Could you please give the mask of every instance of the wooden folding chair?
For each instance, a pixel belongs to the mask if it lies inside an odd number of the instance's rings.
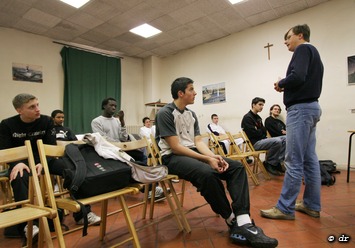
[[[8,171],[8,164],[5,163],[0,165],[1,168],[0,173],[0,191],[2,202],[3,205],[9,203],[13,202],[13,195],[12,188],[10,182],[10,181],[7,175]]]
[[[188,233],[192,231],[191,230],[189,223],[188,223],[177,194],[175,189],[173,185],[172,179],[178,179],[177,175],[172,175],[168,174],[165,178],[158,182],[161,185],[170,208],[173,215],[180,230]],[[134,140],[136,141],[113,143],[113,144],[119,147],[124,151],[127,151],[141,149],[146,149],[148,157],[148,166],[154,166],[158,164],[150,143],[148,141],[145,136],[140,140]],[[149,216],[151,220],[153,218],[155,198],[155,191],[156,183],[152,183],[152,192],[150,202],[150,212]],[[145,185],[144,207],[143,210],[143,218],[145,218],[148,200],[148,185]],[[156,140],[152,139],[152,143]],[[168,189],[169,186],[170,192]]]
[[[0,210],[11,209],[10,211],[4,211],[0,212],[0,229],[26,222],[28,223],[28,233],[32,234],[33,229],[33,220],[39,219],[39,246],[43,247],[45,241],[47,247],[53,247],[52,239],[48,224],[47,218],[54,219],[59,219],[57,216],[57,212],[54,208],[45,207],[36,170],[30,141],[28,139],[23,146],[8,149],[0,150],[0,164],[27,160],[31,173],[29,180],[29,188],[28,199],[22,201],[5,204],[0,206]],[[32,235],[27,235],[27,247],[32,247]]]
[[[250,177],[255,185],[259,185],[259,182],[252,170],[252,169],[249,164],[248,165],[247,159],[250,155],[249,154],[237,153],[234,152],[235,147],[233,146],[235,142],[233,138],[231,139],[228,133],[217,136],[212,133],[210,133],[211,138],[214,144],[214,146],[217,152],[217,154],[221,155],[222,157],[226,157],[235,160],[239,160],[243,165],[247,173],[248,177]],[[222,147],[219,143],[219,142],[223,140],[228,140],[231,144],[228,155],[227,153],[226,155]]]
[[[117,246],[127,242],[132,241],[134,247],[138,248],[140,245],[137,233],[130,215],[129,210],[124,197],[127,194],[134,194],[139,192],[139,188],[132,186],[106,193],[95,196],[82,199],[77,199],[84,205],[93,204],[99,202],[101,203],[101,218],[99,239],[102,240],[105,238],[106,231],[108,199],[118,198],[120,202],[122,209],[127,225],[129,231],[131,235],[130,237],[117,244]],[[43,144],[42,140],[38,140],[37,143],[39,151],[40,158],[44,171],[49,202],[54,209],[60,208],[68,210],[74,212],[79,212],[81,208],[77,201],[75,201],[69,197],[61,198],[54,198],[53,190],[50,178],[47,160],[47,157],[52,157],[56,158],[64,156],[65,152],[65,146],[61,145],[49,145]],[[59,221],[55,223],[55,229],[58,236],[62,233]]]
[[[266,155],[267,151],[268,150],[255,150],[253,145],[252,144],[244,131],[240,131],[240,132],[236,134],[231,135],[233,134],[228,133],[229,137],[233,140],[239,138],[243,139],[242,149],[237,149],[239,148],[234,141],[233,147],[237,153],[246,154],[248,154],[254,158],[254,163],[253,174],[257,175],[260,173],[259,170],[260,169],[265,178],[265,179],[270,180],[271,178],[269,174],[266,170],[260,157],[262,154]]]

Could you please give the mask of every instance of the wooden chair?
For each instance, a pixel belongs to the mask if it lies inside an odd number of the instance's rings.
[[[43,248],[43,242],[45,242],[47,247],[53,247],[52,239],[48,224],[47,218],[54,219],[59,219],[57,216],[57,212],[54,208],[45,207],[37,174],[30,141],[26,140],[24,146],[0,150],[0,164],[5,163],[27,160],[31,173],[29,180],[29,190],[28,199],[22,201],[5,204],[0,206],[0,210],[11,209],[13,210],[0,212],[0,229],[26,222],[28,223],[28,233],[32,234],[33,228],[33,220],[39,219],[39,246]],[[32,236],[28,234],[27,245],[28,247],[32,247]]]
[[[260,157],[262,155],[266,155],[267,151],[268,150],[255,150],[252,144],[244,131],[240,131],[239,133],[232,135],[229,132],[228,134],[230,137],[230,139],[242,138],[244,142],[243,143],[243,147],[238,152],[238,148],[234,142],[233,146],[234,147],[237,153],[248,154],[253,157],[254,161],[254,165],[253,172],[257,176],[260,172],[264,175],[265,179],[270,180],[271,178],[269,174],[266,170]]]
[[[0,191],[2,202],[3,205],[9,203],[13,202],[13,195],[12,188],[10,182],[10,181],[7,175],[8,171],[8,164],[4,163],[6,164],[1,164],[0,177]]]
[[[92,204],[100,202],[101,204],[101,218],[99,238],[100,240],[104,239],[106,232],[107,215],[108,199],[118,198],[119,199],[129,232],[131,235],[130,237],[117,244],[117,246],[127,242],[132,241],[134,247],[140,247],[137,233],[130,215],[129,210],[124,197],[127,194],[134,194],[139,192],[139,188],[131,186],[133,187],[127,187],[122,189],[83,199],[77,199],[84,205]],[[49,145],[43,144],[42,140],[38,140],[37,143],[39,151],[40,157],[41,162],[43,166],[46,183],[48,194],[48,198],[51,205],[53,209],[62,208],[74,212],[79,212],[81,208],[77,201],[75,201],[69,197],[61,198],[54,198],[53,190],[50,178],[48,166],[47,161],[47,157],[53,157],[57,158],[63,156],[65,151],[65,145]],[[55,223],[55,229],[58,237],[62,232],[59,221]],[[63,247],[65,246],[64,241],[63,242]]]
[[[159,182],[164,192],[167,201],[178,226],[180,231],[191,232],[190,226],[186,218],[185,213],[182,208],[181,203],[178,198],[176,191],[173,185],[172,179],[178,179],[177,175],[172,175],[168,174],[164,179]],[[152,149],[152,144],[155,140],[153,138],[151,143],[149,143],[145,136],[141,140],[137,140],[128,142],[113,143],[124,151],[127,151],[139,149],[146,149],[148,157],[148,166],[154,166],[158,164],[156,157],[156,152],[154,153]],[[149,216],[151,220],[153,218],[155,198],[155,191],[156,183],[152,183],[152,192],[150,202],[150,212]],[[145,218],[146,214],[148,199],[148,189],[149,185],[145,185],[145,194],[144,199],[143,218]],[[170,190],[167,190],[169,186]]]
[[[243,165],[247,173],[248,177],[250,177],[255,185],[259,185],[259,182],[252,170],[252,169],[249,164],[248,165],[247,158],[251,155],[249,154],[238,152],[240,153],[236,152],[238,148],[234,146],[235,142],[233,137],[232,140],[228,133],[217,136],[212,133],[210,133],[212,141],[213,141],[215,149],[219,155],[235,160],[240,160]],[[231,144],[228,155],[227,153],[226,155],[222,147],[219,143],[219,142],[223,140],[228,140]]]

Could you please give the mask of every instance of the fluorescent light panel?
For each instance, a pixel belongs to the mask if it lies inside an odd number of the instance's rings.
[[[236,4],[247,0],[230,0],[228,1],[232,4]]]
[[[158,34],[162,32],[162,31],[146,23],[145,23],[130,30],[130,32],[134,33],[145,38],[148,38]]]
[[[61,1],[72,6],[76,8],[79,8],[91,0],[59,0]]]

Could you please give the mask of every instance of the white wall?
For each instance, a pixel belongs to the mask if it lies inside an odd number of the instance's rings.
[[[0,120],[16,114],[12,104],[12,100],[14,96],[20,93],[30,93],[38,97],[40,101],[40,105],[42,113],[50,115],[53,109],[62,108],[63,90],[64,85],[63,80],[63,73],[60,54],[61,46],[53,43],[49,39],[35,35],[4,28],[0,28],[1,45],[0,48],[0,83],[1,87],[0,94],[0,102],[1,106],[0,113]],[[35,83],[12,80],[12,63],[18,63],[42,66],[43,72],[43,83]]]
[[[355,55],[355,19],[353,15],[355,11],[355,0],[335,0],[314,7],[302,12],[288,16],[213,42],[202,45],[161,60],[160,81],[156,88],[160,93],[163,101],[168,102],[172,100],[170,93],[170,84],[176,78],[182,76],[190,77],[195,81],[194,85],[198,94],[195,100],[195,104],[189,107],[195,111],[199,117],[201,132],[206,131],[206,126],[210,120],[210,114],[217,113],[220,117],[220,123],[230,131],[237,132],[240,128],[240,123],[243,116],[250,108],[251,99],[257,96],[265,98],[266,102],[264,110],[261,114],[264,120],[268,115],[268,108],[275,103],[282,105],[282,94],[273,90],[273,83],[280,77],[284,77],[290,59],[292,55],[283,43],[284,33],[291,27],[297,24],[307,23],[311,29],[311,43],[317,47],[321,55],[325,69],[323,84],[323,90],[320,102],[323,112],[322,119],[318,126],[317,135],[318,142],[317,147],[318,154],[320,159],[331,159],[340,164],[346,164],[347,160],[348,135],[347,130],[355,129],[355,115],[350,113],[350,109],[355,107],[354,97],[355,86],[347,86],[347,57]],[[204,85],[226,82],[226,103],[203,105],[201,90]],[[271,61],[267,57],[267,50],[263,47],[268,43],[274,44],[271,48]]]
[[[41,113],[49,115],[55,109],[63,109],[63,104],[64,82],[61,56],[60,51],[63,45],[54,44],[52,40],[41,36],[28,33],[0,27],[1,46],[0,47],[0,102],[1,106],[0,113],[0,120],[16,114],[12,104],[12,100],[14,96],[20,93],[30,93],[38,97],[40,101]],[[122,59],[122,86],[123,90],[122,97],[122,108],[126,113],[126,123],[129,125],[135,125],[140,124],[145,110],[143,98],[143,91],[138,89],[143,89],[143,59],[127,58]],[[12,80],[12,63],[19,63],[43,66],[43,83],[34,83]]]

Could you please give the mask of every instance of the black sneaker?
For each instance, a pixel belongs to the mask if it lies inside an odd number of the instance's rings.
[[[278,163],[275,169],[281,173],[284,174],[285,173],[285,169],[283,167],[280,163]]]
[[[236,223],[236,219],[233,219],[232,222],[232,224],[228,224],[226,221],[226,223],[229,228],[229,232],[230,236],[229,236],[232,242],[237,244],[244,245],[250,245],[250,244],[247,239],[243,236],[238,234],[232,233],[232,231],[237,224]]]
[[[280,173],[280,172],[276,170],[276,167],[264,161],[263,163],[265,168],[269,173],[273,175],[278,176],[282,175],[282,173]]]
[[[230,236],[234,243],[234,241],[232,237],[240,237],[240,236],[246,239],[252,247],[257,248],[272,248],[277,247],[278,243],[277,239],[266,236],[261,228],[258,227],[251,223],[249,223],[242,226],[234,225],[233,230],[232,228]]]

